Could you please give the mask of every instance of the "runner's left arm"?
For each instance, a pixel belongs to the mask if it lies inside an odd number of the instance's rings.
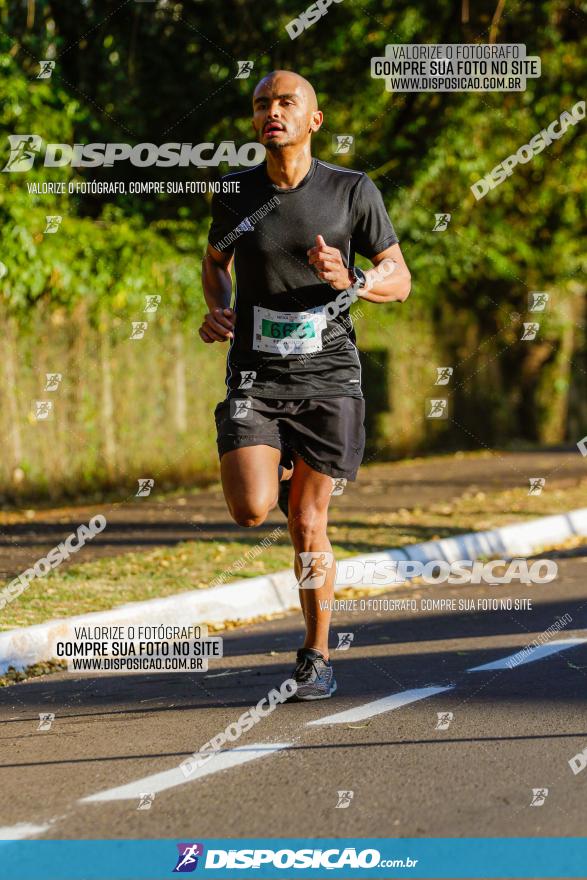
[[[402,254],[399,244],[395,243],[370,258],[374,268],[365,271],[366,287],[358,291],[358,295],[361,299],[378,303],[394,301],[402,302],[406,300],[410,292],[411,276]],[[347,290],[351,284],[349,269],[344,263],[340,250],[326,244],[323,237],[318,234],[315,246],[308,251],[309,263],[320,278],[329,283],[334,290]]]
[[[372,302],[378,303],[394,301],[403,302],[407,299],[411,288],[411,275],[402,254],[399,244],[394,244],[370,259],[375,267],[365,272],[367,283],[366,287],[358,292],[359,298]]]
[[[365,272],[366,286],[361,289],[354,288],[359,298],[376,303],[405,301],[410,293],[411,277],[400,248],[397,235],[390,220],[380,192],[367,175],[362,175],[356,188],[353,202],[351,251],[370,259],[374,267]],[[347,290],[352,283],[351,267],[345,263],[339,249],[327,245],[322,235],[318,234],[313,248],[308,251],[309,262],[318,276],[336,290]]]

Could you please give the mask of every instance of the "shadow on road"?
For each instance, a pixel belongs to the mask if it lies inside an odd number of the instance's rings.
[[[585,624],[586,600],[544,601],[523,615],[524,623],[508,612],[431,614],[423,617],[374,619],[355,625],[345,623],[345,629],[353,628],[355,637],[351,651],[333,653],[340,694],[327,705],[331,712],[346,708],[349,701],[366,702],[408,689],[437,685],[457,685],[459,702],[465,697],[490,706],[505,700],[510,704],[587,702],[587,642],[537,661],[509,669],[469,673],[467,669],[515,654],[566,613],[573,618],[568,629],[554,635],[554,640],[569,638]],[[226,709],[244,710],[259,700],[291,674],[295,649],[300,643],[301,627],[289,619],[269,622],[265,632],[257,624],[253,632],[232,631],[225,635],[225,656],[242,658],[241,671],[232,664],[214,663],[207,674],[155,674],[82,676],[77,678],[60,674],[5,688],[0,693],[0,712],[5,715],[14,710],[30,711],[32,719],[58,705],[61,720],[137,714],[145,716],[169,712]],[[495,646],[492,637],[516,635],[515,645]],[[18,717],[1,721],[0,730],[8,731],[11,724],[27,720],[20,713]],[[299,704],[282,706],[279,712],[299,712]],[[458,644],[474,638],[481,643],[473,649]],[[448,642],[436,651],[430,649],[430,642]],[[393,653],[381,653],[381,646],[394,645]],[[452,691],[444,693],[444,703],[452,701]],[[426,649],[420,652],[417,645],[426,643]],[[229,676],[216,677],[223,672],[231,672]]]

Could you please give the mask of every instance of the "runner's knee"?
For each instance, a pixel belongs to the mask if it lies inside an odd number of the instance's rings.
[[[290,514],[288,524],[291,537],[295,547],[298,549],[308,548],[317,541],[325,536],[327,523],[327,511],[315,506],[308,506],[301,511],[297,511],[290,509]]]
[[[241,500],[237,501],[236,500],[229,505],[231,516],[238,525],[249,528],[261,525],[266,519],[269,509],[268,507],[253,503],[249,504],[245,501]]]

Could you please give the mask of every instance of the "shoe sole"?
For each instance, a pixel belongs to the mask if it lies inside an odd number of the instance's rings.
[[[329,693],[321,695],[309,696],[303,696],[301,697],[296,694],[287,700],[287,702],[292,702],[299,701],[299,702],[320,700],[324,699],[329,698],[336,692],[337,688],[336,681],[333,687]]]

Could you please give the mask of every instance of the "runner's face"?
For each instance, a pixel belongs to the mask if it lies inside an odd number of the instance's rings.
[[[308,105],[307,96],[302,86],[294,78],[283,76],[260,82],[255,91],[253,101],[253,124],[259,140],[269,150],[278,150],[284,147],[304,143],[309,139],[312,125],[313,111]]]

